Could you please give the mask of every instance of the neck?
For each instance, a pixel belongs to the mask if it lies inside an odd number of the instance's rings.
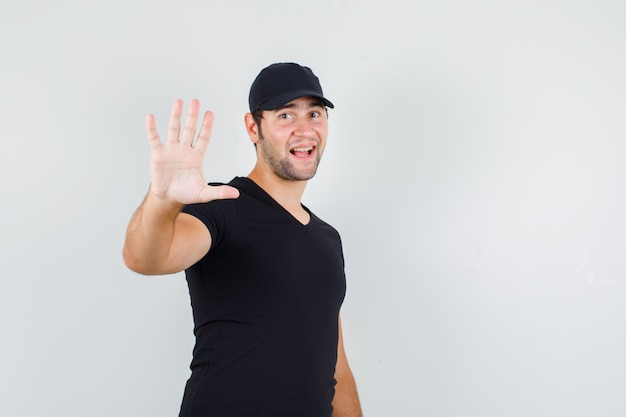
[[[247,177],[252,180],[282,206],[293,214],[305,211],[301,205],[302,198],[307,182],[303,180],[302,181],[286,180],[277,176],[272,172],[255,167]]]

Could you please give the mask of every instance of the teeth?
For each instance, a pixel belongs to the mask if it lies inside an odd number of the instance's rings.
[[[303,148],[293,148],[293,151],[296,152],[309,152],[313,150],[313,149],[312,145],[311,147]]]

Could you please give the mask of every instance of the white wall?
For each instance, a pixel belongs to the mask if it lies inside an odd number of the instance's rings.
[[[0,186],[2,202],[0,220],[0,416],[177,416],[193,344],[190,308],[184,276],[143,278],[125,269],[120,255],[126,223],[148,188],[148,148],[144,131],[144,114],[154,112],[163,131],[172,100],[197,98],[216,113],[216,126],[206,165],[207,178],[221,180],[248,173],[255,158],[242,124],[250,82],[261,68],[276,61],[295,61],[313,67],[336,108],[331,114],[331,140],[318,176],[309,185],[304,202],[343,233],[350,291],[343,312],[347,348],[367,416],[487,417],[492,416],[622,416],[626,414],[626,303],[626,195],[626,98],[626,3],[619,1],[340,1],[295,2],[277,1],[1,1],[0,6]]]

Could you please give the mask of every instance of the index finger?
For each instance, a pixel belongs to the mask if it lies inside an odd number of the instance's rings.
[[[195,146],[197,150],[201,152],[205,152],[207,148],[211,138],[214,121],[214,114],[210,111],[205,112],[200,132]]]

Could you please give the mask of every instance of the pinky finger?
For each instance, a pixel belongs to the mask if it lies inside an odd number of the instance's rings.
[[[161,144],[160,137],[157,131],[156,126],[155,118],[153,114],[146,115],[146,130],[151,149],[157,149]]]

